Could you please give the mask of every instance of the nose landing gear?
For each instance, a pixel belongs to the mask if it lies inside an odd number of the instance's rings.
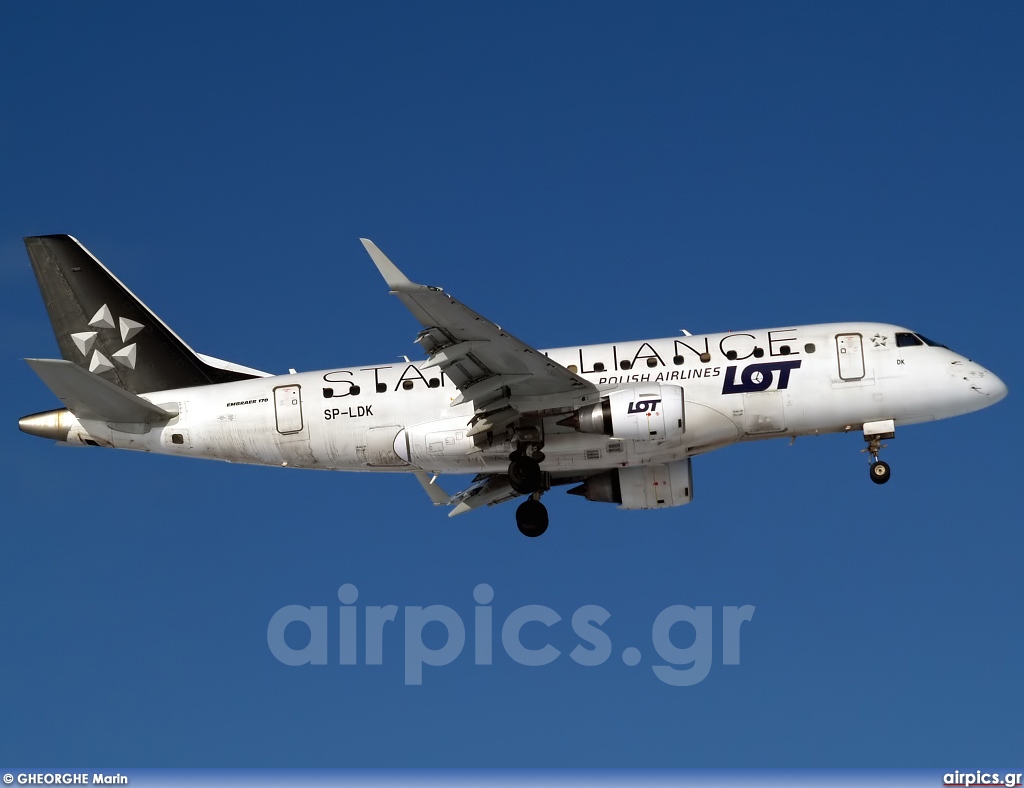
[[[877,460],[871,463],[870,470],[870,474],[871,480],[877,484],[884,484],[889,480],[891,472],[888,464],[883,461]]]
[[[894,420],[877,421],[863,424],[864,437],[869,446],[861,451],[871,454],[872,460],[869,471],[871,480],[877,484],[883,484],[889,481],[891,473],[890,467],[886,462],[879,460],[878,455],[881,449],[887,446],[880,441],[894,438]]]

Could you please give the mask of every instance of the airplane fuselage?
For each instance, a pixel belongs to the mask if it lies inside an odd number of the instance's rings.
[[[667,463],[742,441],[860,430],[865,423],[889,420],[899,426],[944,418],[980,409],[1003,397],[1005,386],[983,367],[941,346],[925,344],[907,329],[879,323],[833,323],[785,328],[677,337],[553,349],[544,352],[554,361],[594,384],[604,397],[627,388],[642,393],[656,386],[681,387],[686,426],[679,435],[632,440],[604,434],[587,434],[557,423],[564,413],[538,419],[545,449],[541,469],[556,477],[592,474],[597,470],[651,463]],[[178,412],[177,417],[144,431],[124,431],[111,423],[76,418],[64,411],[60,427],[69,442],[245,463],[347,471],[427,471],[433,473],[504,473],[514,444],[503,430],[496,429],[485,446],[468,435],[474,403],[452,404],[460,391],[438,369],[421,369],[423,362],[401,361],[260,378],[145,394],[143,399]],[[646,407],[642,398],[630,408]]]

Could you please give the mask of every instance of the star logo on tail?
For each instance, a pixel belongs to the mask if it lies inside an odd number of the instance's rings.
[[[115,320],[107,304],[102,304],[87,325],[95,330],[72,333],[70,337],[78,350],[89,359],[88,371],[98,374],[113,370],[116,363],[128,369],[135,369],[137,361],[137,345],[133,342],[128,344],[129,340],[136,336],[145,326],[138,322],[122,317]],[[115,329],[119,330],[121,340],[123,347],[111,354],[112,360],[98,350],[94,346],[100,331]]]

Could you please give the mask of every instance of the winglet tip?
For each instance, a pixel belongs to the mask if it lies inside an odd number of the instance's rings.
[[[373,261],[378,270],[392,291],[412,291],[426,289],[421,285],[417,284],[408,279],[405,275],[377,246],[374,242],[367,238],[360,238],[361,242]]]

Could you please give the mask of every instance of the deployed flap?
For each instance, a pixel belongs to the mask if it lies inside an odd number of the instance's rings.
[[[415,471],[414,474],[426,493],[435,505],[450,505],[451,501],[451,496],[440,487],[426,472],[420,471]]]
[[[456,507],[449,513],[449,518],[469,512],[484,505],[490,506],[512,499],[519,495],[511,486],[506,474],[484,474],[475,478],[473,484],[464,490],[452,496],[450,503]]]
[[[130,392],[141,393],[235,381],[261,376],[265,373],[198,355],[73,237],[66,235],[26,237],[25,243],[63,358]]]
[[[97,376],[66,360],[26,359],[28,364],[51,390],[77,418],[98,420],[110,423],[141,424],[166,421],[176,415]]]
[[[430,356],[426,366],[440,367],[462,393],[455,403],[472,400],[478,407],[508,397],[513,407],[529,398],[527,410],[563,407],[598,398],[595,386],[475,312],[439,288],[413,283],[368,239],[360,239],[390,288],[424,327],[416,340]]]

